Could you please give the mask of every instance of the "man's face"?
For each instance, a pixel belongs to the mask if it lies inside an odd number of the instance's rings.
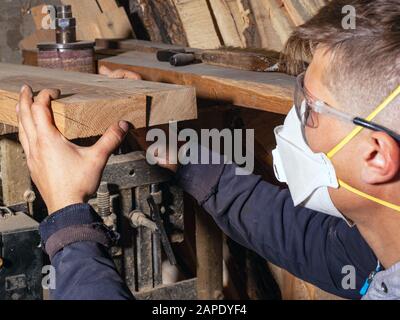
[[[354,126],[333,117],[314,113],[313,116],[318,118],[318,126],[315,128],[305,127],[305,136],[308,144],[315,153],[322,152],[326,154],[331,150],[345,137],[350,133]],[[365,137],[368,133],[365,130],[342,149],[332,160],[336,171],[337,177],[345,181],[356,188],[366,191],[365,187],[360,176],[360,170],[363,164],[363,148]],[[323,77],[330,77],[326,72],[331,61],[329,53],[321,49],[317,49],[305,76],[304,85],[311,94],[318,99],[335,108],[339,107],[338,101],[324,84]],[[336,207],[345,214],[350,210],[353,211],[356,206],[362,210],[368,206],[370,210],[372,204],[367,202],[366,200],[346,191],[342,188],[338,189],[329,188],[330,195]],[[351,109],[346,109],[350,106],[340,106],[342,111],[346,111],[351,113]]]

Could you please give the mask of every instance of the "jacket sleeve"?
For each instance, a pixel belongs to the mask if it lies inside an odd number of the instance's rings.
[[[193,196],[206,211],[211,215],[222,230],[231,238],[242,245],[256,252],[267,260],[287,270],[296,276],[326,291],[345,298],[360,299],[359,291],[371,271],[376,268],[377,260],[372,251],[362,237],[357,228],[350,228],[344,220],[300,207],[295,207],[288,190],[279,188],[263,181],[259,176],[251,175],[236,175],[237,166],[233,164],[198,164],[190,164],[179,168],[177,176],[178,182],[186,192]],[[348,274],[346,266],[354,266],[356,281],[356,288],[347,289],[351,283],[351,279],[344,277]]]
[[[107,239],[112,240],[109,232],[106,227],[101,225],[101,219],[88,204],[77,204],[65,208],[47,217],[41,224],[39,229],[42,240],[42,247],[51,248],[50,261],[55,270],[55,288],[50,290],[51,299],[62,300],[125,300],[134,298],[118,273],[106,245]]]

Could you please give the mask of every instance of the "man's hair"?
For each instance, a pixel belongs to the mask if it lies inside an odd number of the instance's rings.
[[[325,71],[324,83],[332,93],[340,105],[336,107],[359,116],[366,116],[400,85],[400,0],[333,0],[319,11],[317,15],[294,31],[287,43],[283,53],[290,73],[297,74],[301,72],[304,67],[303,61],[311,61],[315,49],[321,47],[325,49],[330,58],[330,64]],[[399,133],[400,109],[400,99],[396,99],[376,120]],[[343,8],[349,5],[355,8],[356,20],[355,29],[345,29],[342,22],[346,17],[346,13],[342,13]]]

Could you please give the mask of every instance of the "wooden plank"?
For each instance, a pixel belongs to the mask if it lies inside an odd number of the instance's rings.
[[[168,123],[168,121],[179,121],[197,118],[195,94],[194,88],[139,81],[109,79],[103,76],[69,72],[8,64],[0,64],[0,122],[13,126],[17,125],[15,106],[21,86],[25,83],[31,85],[35,91],[50,87],[56,87],[61,90],[62,97],[52,103],[52,107],[56,124],[59,130],[69,139],[100,135],[113,123],[119,120],[125,120],[130,122],[137,128]]]
[[[210,0],[210,4],[214,15],[225,46],[245,47],[246,43],[243,35],[244,27],[243,20],[238,20],[238,13],[239,9],[238,4],[236,0]]]
[[[132,27],[129,20],[123,7],[116,8],[118,9],[104,11],[102,14],[98,15],[97,19],[101,34],[103,38],[128,38],[133,35]]]
[[[118,6],[115,0],[97,0],[97,2],[100,7],[102,11],[103,12],[112,11],[118,9]]]
[[[72,11],[77,23],[77,36],[78,40],[84,40],[93,41],[98,38],[126,38],[133,34],[132,27],[124,9],[116,5],[115,0],[106,0],[110,2],[109,4],[105,1],[101,2],[97,2],[96,0],[62,0],[63,4],[72,6]]]
[[[206,0],[174,0],[175,5],[183,25],[184,30],[190,47],[206,49],[214,49],[220,47],[221,43],[217,34],[211,14]]]
[[[78,40],[86,40],[91,41],[97,38],[101,38],[102,34],[100,28],[97,23],[97,18],[101,13],[100,9],[96,2],[92,0],[88,0],[84,1],[80,0],[62,0],[63,5],[71,5],[73,15],[76,19],[77,27],[76,31]]]
[[[223,300],[223,259],[222,232],[208,214],[200,206],[195,206],[194,209],[196,216],[196,245],[197,267],[197,296],[199,300]]]
[[[318,11],[325,3],[323,0],[319,1],[305,0],[283,0],[283,3],[288,12],[291,19],[296,26],[303,24],[314,16]]]
[[[121,55],[99,61],[99,66],[104,65],[112,69],[118,69],[122,68],[138,72],[145,80],[170,83],[190,85],[195,87],[197,96],[201,98],[223,101],[240,106],[283,114],[287,113],[293,105],[293,98],[295,78],[285,74],[277,73],[262,73],[238,70],[227,68],[202,64],[198,64],[182,67],[174,67],[167,63],[157,61],[155,55],[146,53],[136,52],[128,52]]]
[[[265,9],[269,14],[273,28],[280,39],[281,43],[285,44],[287,40],[290,36],[294,29],[294,24],[289,17],[288,13],[282,5],[282,3],[277,0],[260,0]]]
[[[257,30],[259,34],[260,40],[260,46],[263,48],[267,48],[271,50],[282,51],[284,43],[277,33],[273,26],[270,11],[266,10],[261,0],[248,0],[252,13],[254,16]]]

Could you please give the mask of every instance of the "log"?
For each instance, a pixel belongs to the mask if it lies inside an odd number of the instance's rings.
[[[157,61],[154,54],[135,52],[128,52],[121,55],[99,61],[99,66],[104,65],[112,69],[126,69],[137,72],[146,80],[153,81],[195,86],[198,98],[221,101],[249,108],[262,110],[276,113],[285,114],[289,111],[293,104],[293,98],[295,78],[282,73],[263,73],[239,70],[222,67],[203,64],[197,64],[181,67],[173,67],[169,63]]]
[[[183,26],[178,13],[172,0],[131,0],[134,7],[133,12],[141,21],[147,32],[147,39],[154,41],[187,46],[188,44]]]
[[[101,135],[113,123],[120,120],[125,120],[132,123],[135,128],[140,128],[168,123],[170,121],[179,121],[193,119],[197,116],[194,88],[173,85],[153,83],[143,81],[121,80],[109,79],[103,76],[78,73],[7,64],[0,64],[0,122],[12,126],[17,126],[15,107],[18,100],[20,88],[24,83],[30,85],[35,92],[45,88],[57,88],[61,90],[61,98],[52,102],[52,107],[56,124],[61,133],[69,139],[81,138]]]

